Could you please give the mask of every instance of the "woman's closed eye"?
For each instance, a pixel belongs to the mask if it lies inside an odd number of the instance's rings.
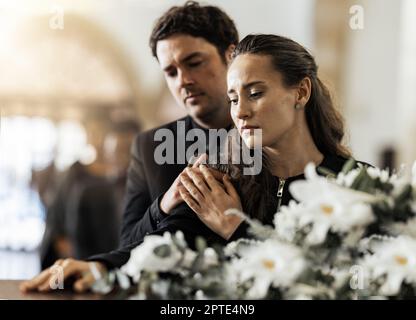
[[[229,98],[229,100],[228,98],[229,104],[233,105],[237,105],[238,103],[238,99],[236,98]]]
[[[254,91],[256,92],[250,92],[249,97],[251,99],[257,99],[263,96],[263,92],[259,91]]]

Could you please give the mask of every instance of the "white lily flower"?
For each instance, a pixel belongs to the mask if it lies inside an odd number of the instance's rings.
[[[363,259],[363,264],[369,272],[373,280],[382,276],[386,276],[385,284],[380,288],[381,294],[389,296],[394,295],[398,293],[403,282],[416,285],[416,240],[405,236],[402,236],[382,243],[377,245],[374,251],[374,254],[368,256]]]
[[[305,208],[304,208],[303,204],[296,203],[295,201],[290,201],[288,206],[283,206],[280,211],[275,214],[274,219],[274,224],[276,233],[279,239],[289,242],[293,242],[297,231],[299,230],[299,218],[302,214]]]
[[[352,169],[354,170],[350,170],[347,174],[345,174],[342,172],[337,175],[336,182],[339,185],[349,188],[357,177],[361,169]]]
[[[219,262],[219,259],[216,251],[212,248],[209,247],[204,250],[204,264],[206,268],[217,266]]]
[[[380,168],[374,167],[367,167],[366,172],[367,170],[368,175],[373,179],[375,179],[379,178],[381,182],[385,183],[395,179],[398,177],[396,175],[392,175],[391,178],[388,170],[381,170]]]
[[[324,241],[329,230],[336,232],[346,232],[356,227],[363,227],[375,220],[369,203],[375,199],[373,195],[345,188],[323,177],[316,175],[314,164],[308,164],[305,171],[306,180],[296,181],[291,184],[289,189],[294,198],[300,202],[303,206],[303,211],[299,215],[299,222],[301,227],[312,223],[312,229],[306,240],[311,244],[318,244]]]
[[[325,239],[328,231],[343,233],[351,230],[356,227],[362,227],[367,225],[374,221],[374,217],[370,205],[359,203],[348,205],[346,205],[336,199],[324,198],[312,205],[307,207],[300,218],[300,226],[312,224],[312,229],[306,239],[307,243],[314,245],[322,243]]]
[[[142,271],[152,271],[156,272],[160,271],[164,272],[173,270],[174,268],[182,258],[182,254],[173,243],[171,234],[167,232],[162,236],[156,235],[152,235],[145,237],[143,243],[131,251],[131,255],[128,261],[121,269],[123,272],[132,277],[135,282],[139,281]],[[169,255],[165,257],[161,257],[155,254],[155,248],[166,244],[170,249]]]
[[[248,247],[242,254],[241,258],[232,261],[230,265],[230,272],[234,273],[236,278],[242,282],[253,279],[253,284],[247,293],[247,297],[253,299],[259,299],[265,297],[270,286],[279,287],[288,287],[295,282],[307,265],[300,249],[292,245],[271,239],[254,246]]]

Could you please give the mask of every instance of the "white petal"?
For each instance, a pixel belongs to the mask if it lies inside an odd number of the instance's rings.
[[[403,274],[397,272],[397,273],[392,272],[387,274],[387,278],[385,283],[384,284],[380,289],[381,293],[388,296],[397,294],[399,292],[403,279]]]
[[[315,223],[311,231],[308,235],[306,239],[307,242],[312,245],[317,245],[322,243],[325,239],[330,226],[322,221],[321,223]]]
[[[324,190],[326,189],[326,183],[321,180],[298,180],[291,183],[289,187],[289,190],[293,197],[298,201],[306,203],[316,202],[317,198],[321,198]]]
[[[247,294],[249,299],[260,299],[265,297],[268,291],[269,287],[271,283],[270,280],[263,278],[256,278],[254,282],[252,287],[250,289]]]
[[[306,166],[304,171],[306,179],[309,180],[313,180],[319,178],[319,177],[316,171],[316,167],[314,163],[313,162],[309,162]]]

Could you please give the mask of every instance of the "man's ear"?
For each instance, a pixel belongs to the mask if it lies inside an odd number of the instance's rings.
[[[311,81],[309,77],[306,77],[300,81],[298,88],[298,96],[297,103],[301,104],[302,107],[306,106],[306,105],[309,100],[311,93],[312,85]]]
[[[231,44],[227,49],[225,53],[225,57],[227,65],[231,62],[232,58],[232,56],[233,52],[236,47],[234,44]]]

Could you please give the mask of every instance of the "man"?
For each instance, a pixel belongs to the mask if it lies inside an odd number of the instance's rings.
[[[184,122],[184,133],[197,128],[202,130],[226,128],[232,126],[226,89],[226,77],[227,65],[231,58],[231,54],[238,41],[238,33],[232,20],[219,8],[211,6],[202,6],[194,2],[187,2],[183,6],[170,8],[157,22],[150,37],[150,44],[152,51],[164,73],[165,79],[172,94],[178,103],[187,110],[189,116],[138,135],[132,147],[132,159],[129,167],[125,207],[122,227],[121,248],[111,253],[92,257],[88,260],[102,263],[68,260],[60,260],[55,264],[63,267],[65,278],[72,275],[81,276],[74,285],[76,291],[83,291],[89,288],[94,279],[91,267],[100,269],[118,267],[127,261],[131,249],[141,241],[146,234],[171,230],[164,221],[169,220],[171,212],[182,202],[178,189],[180,183],[179,174],[186,168],[186,163],[158,165],[154,157],[155,151],[161,142],[154,139],[156,131],[167,128],[174,134],[175,142],[181,142],[185,140],[184,134],[178,131],[178,122]],[[22,291],[37,289],[41,291],[50,291],[49,283],[50,271],[46,270],[37,277],[21,286]],[[200,232],[209,234],[209,229],[202,226]],[[180,220],[184,227],[189,227],[187,220]],[[185,142],[185,149],[189,146],[189,142]],[[175,149],[175,159],[179,151]]]
[[[154,56],[158,61],[170,90],[179,105],[186,109],[189,116],[139,135],[134,143],[128,177],[126,200],[122,229],[121,244],[128,245],[157,229],[159,225],[182,200],[177,189],[180,182],[178,177],[181,171],[186,167],[185,163],[158,165],[154,158],[155,150],[160,143],[153,138],[159,129],[168,129],[174,133],[175,143],[185,141],[185,135],[190,129],[197,128],[206,130],[210,128],[216,129],[229,127],[231,123],[228,100],[226,92],[226,77],[227,65],[234,47],[238,42],[238,33],[232,20],[218,8],[210,6],[202,7],[194,2],[187,2],[184,6],[171,8],[157,21],[150,38],[150,45]],[[185,121],[185,130],[181,134],[177,130],[179,121]],[[187,141],[185,149],[190,145]]]

